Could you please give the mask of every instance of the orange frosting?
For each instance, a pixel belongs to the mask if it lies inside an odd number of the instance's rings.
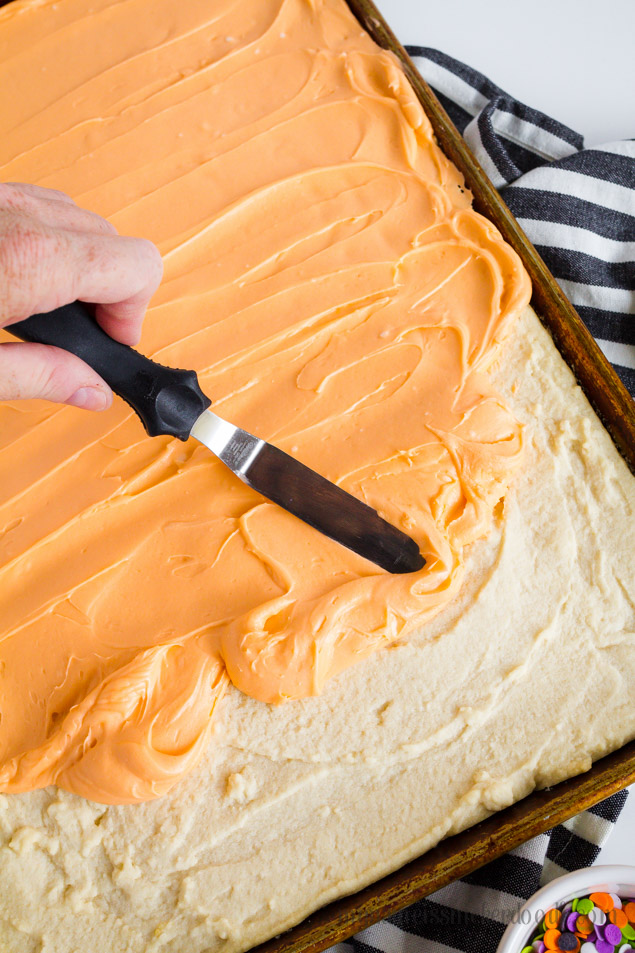
[[[193,767],[210,739],[213,710],[229,681],[267,703],[319,693],[328,679],[431,618],[459,590],[465,547],[486,532],[521,459],[521,428],[490,384],[486,372],[510,326],[529,298],[529,281],[518,259],[490,223],[471,210],[460,175],[435,144],[430,126],[395,59],[374,44],[339,0],[16,0],[0,11],[0,178],[59,188],[112,221],[122,233],[149,236],[165,256],[165,278],[148,315],[140,349],[164,363],[196,369],[217,413],[284,449],[365,501],[416,539],[427,561],[424,571],[393,577],[320,535],[243,485],[198,442],[146,437],[138,420],[120,400],[103,416],[35,401],[0,406],[0,791],[17,792],[54,784],[105,804],[141,801],[162,795]]]

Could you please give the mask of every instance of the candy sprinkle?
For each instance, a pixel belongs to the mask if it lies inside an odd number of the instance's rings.
[[[614,903],[609,893],[599,892],[590,895],[589,899],[595,906],[600,908],[603,912],[607,913],[614,908]]]
[[[588,916],[589,918],[595,926],[602,926],[606,923],[607,917],[605,912],[599,906],[595,906],[592,910],[589,911]]]
[[[616,947],[622,940],[622,932],[620,928],[613,924],[609,923],[604,930],[604,939]]]
[[[573,953],[573,951],[577,951],[579,947],[579,940],[573,933],[565,932],[560,935],[557,941],[557,948],[562,951],[566,951],[566,953]]]
[[[546,912],[544,919],[545,928],[548,930],[557,928],[560,922],[561,916],[561,911],[556,908],[552,908]]]
[[[554,929],[550,929],[545,932],[544,938],[544,942],[548,950],[557,950],[558,948],[557,944],[559,939],[561,935],[559,930]]]
[[[588,896],[576,897],[557,907],[550,908],[546,911],[535,932],[520,953],[635,953],[635,900],[633,896],[623,897],[604,891],[595,891]]]
[[[586,934],[590,934],[593,929],[593,924],[587,915],[581,914],[580,915],[576,914],[576,931]]]
[[[600,939],[596,941],[595,946],[598,953],[614,953],[614,945],[605,940]]]
[[[583,898],[578,900],[576,905],[574,907],[578,913],[586,915],[593,909],[594,905],[593,901],[589,898]]]

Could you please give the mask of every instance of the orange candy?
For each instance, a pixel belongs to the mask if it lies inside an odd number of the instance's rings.
[[[544,935],[543,940],[547,949],[555,951],[559,950],[558,949],[557,942],[561,934],[559,930],[551,928],[547,930]]]
[[[626,915],[630,923],[635,925],[635,902],[628,902],[624,908],[624,912]]]
[[[576,921],[576,933],[579,933],[584,936],[588,936],[591,932],[593,928],[593,924],[589,917],[581,914]]]
[[[597,906],[606,913],[608,913],[614,909],[614,903],[609,893],[599,892],[591,894],[589,899]]]
[[[560,921],[561,917],[561,911],[555,908],[550,908],[546,913],[544,919],[545,926],[547,930],[551,930],[555,929],[558,925]]]
[[[623,927],[628,924],[628,917],[624,910],[619,908],[615,908],[609,912],[609,920],[621,929]]]

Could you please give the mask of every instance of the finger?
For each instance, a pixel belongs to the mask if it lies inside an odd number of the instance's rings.
[[[114,304],[97,304],[95,310],[95,318],[105,332],[116,340],[128,345],[133,346],[139,342],[143,322],[151,296],[145,293],[141,296],[133,297],[127,301]]]
[[[125,343],[137,341],[146,305],[160,282],[162,271],[161,257],[153,244],[143,239],[48,228],[14,214],[12,227],[0,243],[0,284],[5,290],[0,317],[0,327],[25,318],[32,314],[47,312],[78,299],[106,307],[98,309],[97,319],[109,334]]]
[[[39,398],[94,410],[103,410],[110,406],[112,399],[112,392],[106,383],[86,364],[77,357],[61,349],[44,345],[28,343],[2,343],[0,347],[0,400]]]
[[[42,189],[20,185],[2,184],[0,188],[0,208],[16,211],[31,217],[40,225],[71,230],[113,234],[117,233],[116,227],[102,217],[93,212],[79,207],[71,200],[66,201],[50,197],[53,190]]]
[[[148,304],[159,285],[163,274],[163,263],[156,246],[146,240],[118,236],[109,243],[113,258],[103,260],[100,267],[85,275],[85,285],[76,296],[82,300],[96,303],[95,318],[102,328],[113,338],[126,344],[133,345],[139,341],[142,324]]]
[[[30,183],[11,182],[3,183],[11,188],[31,195],[36,198],[40,198],[49,200],[60,201],[66,203],[75,204],[73,199],[68,195],[60,190],[42,187]]]
[[[5,182],[4,185],[8,185],[10,189],[15,189],[28,195],[32,195],[35,198],[48,199],[57,202],[65,202],[74,205],[75,201],[66,192],[62,192],[58,189],[46,189],[40,185],[33,185],[29,182]]]

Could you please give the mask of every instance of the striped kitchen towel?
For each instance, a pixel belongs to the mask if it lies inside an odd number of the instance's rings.
[[[480,73],[436,50],[409,46],[408,51],[476,155],[478,159],[630,391],[635,395],[635,139],[585,149],[581,136],[551,118],[514,100]],[[594,862],[617,820],[628,795],[625,790],[469,875],[334,947],[328,953],[457,953],[494,953],[504,930],[527,898],[550,879]]]
[[[588,866],[594,862],[617,820],[628,795],[622,791],[566,822],[527,842],[516,849],[383,921],[378,922],[349,940],[330,948],[329,953],[457,953],[494,953],[506,927],[517,915],[524,902],[548,881],[569,871]]]
[[[497,189],[630,391],[635,396],[635,138],[585,149],[582,136],[553,119],[513,99],[482,74],[436,50],[418,47],[407,47],[417,67],[437,95]]]

